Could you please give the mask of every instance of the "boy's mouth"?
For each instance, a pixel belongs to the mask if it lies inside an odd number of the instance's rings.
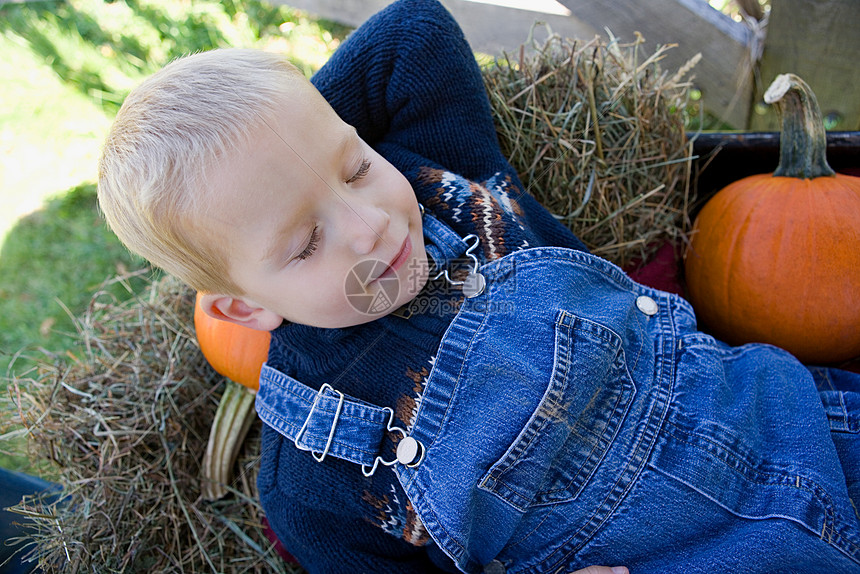
[[[407,260],[412,250],[411,238],[407,234],[407,236],[398,252],[385,270],[376,280],[393,276],[397,271]]]

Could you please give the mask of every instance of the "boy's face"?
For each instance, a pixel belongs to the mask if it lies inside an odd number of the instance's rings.
[[[284,105],[276,118],[251,134],[250,143],[224,159],[207,175],[207,200],[211,199],[201,221],[207,233],[227,250],[230,275],[245,294],[241,299],[225,298],[215,305],[218,314],[235,320],[255,309],[258,313],[251,328],[273,329],[282,319],[319,327],[346,327],[370,321],[393,311],[416,296],[427,280],[428,272],[419,207],[414,192],[403,175],[358,137],[354,129],[342,121],[310,83],[292,87],[291,101]]]

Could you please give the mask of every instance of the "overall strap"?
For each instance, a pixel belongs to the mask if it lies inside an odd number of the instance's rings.
[[[261,419],[295,444],[300,450],[309,450],[317,462],[322,462],[328,454],[360,465],[366,477],[372,475],[380,464],[390,466],[398,462],[405,464],[413,463],[419,452],[410,458],[402,452],[401,442],[408,448],[414,440],[402,441],[407,435],[405,430],[393,424],[395,411],[388,407],[380,407],[349,397],[326,383],[317,391],[264,363],[260,377],[261,384],[256,399],[256,409]],[[387,430],[400,432],[397,458],[386,462],[380,455],[380,449]],[[423,446],[420,453],[423,458]]]
[[[436,270],[443,270],[451,260],[462,257],[469,247],[469,243],[462,238],[446,224],[426,212],[422,205],[422,219],[423,233],[426,239],[425,249],[432,259]]]

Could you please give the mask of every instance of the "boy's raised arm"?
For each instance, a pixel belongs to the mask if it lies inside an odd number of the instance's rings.
[[[351,35],[312,80],[342,118],[357,129],[360,135],[373,147],[399,148],[471,179],[479,180],[492,174],[499,164],[500,154],[488,100],[479,68],[458,24],[442,5],[435,0],[399,0],[372,17]],[[410,166],[398,165],[402,170]]]

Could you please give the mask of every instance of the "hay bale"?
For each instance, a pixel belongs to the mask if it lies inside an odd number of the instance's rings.
[[[56,357],[27,378],[13,381],[14,408],[25,422],[36,456],[49,461],[65,491],[62,500],[25,499],[15,510],[27,517],[32,534],[31,559],[37,559],[45,572],[220,572],[296,572],[276,555],[264,533],[256,486],[256,475],[259,446],[259,420],[241,455],[230,497],[213,504],[201,498],[200,469],[211,426],[223,388],[223,380],[206,363],[193,336],[193,293],[174,278],[166,278],[152,282],[142,294],[122,304],[107,298],[103,292],[96,295],[84,316],[78,319],[79,336],[85,350],[83,356]]]
[[[668,47],[659,48],[651,55],[644,53],[642,37],[630,44],[620,44],[616,39],[585,42],[550,35],[544,43],[534,43],[528,56],[524,46],[515,60],[507,54],[483,70],[501,147],[529,191],[595,253],[622,266],[646,259],[664,241],[680,239],[689,228],[688,207],[691,202],[689,184],[692,148],[683,129],[689,84],[683,79],[695,63],[695,59],[671,76],[658,65]]]

